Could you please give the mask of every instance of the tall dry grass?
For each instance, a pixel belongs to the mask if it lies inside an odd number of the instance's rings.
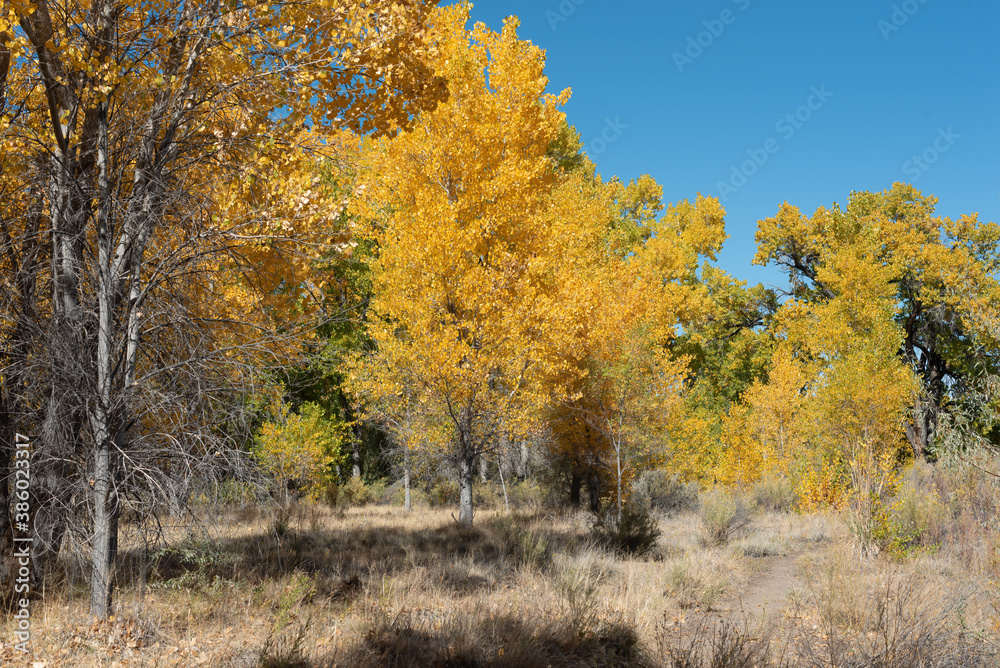
[[[44,600],[33,603],[33,661],[53,666],[524,666],[927,666],[988,665],[996,659],[997,611],[995,524],[983,508],[996,508],[996,490],[986,482],[931,470],[912,474],[913,499],[933,487],[937,502],[920,505],[900,489],[897,520],[921,526],[918,547],[897,558],[859,559],[853,554],[845,517],[834,514],[795,514],[777,503],[744,504],[740,530],[719,541],[706,541],[706,515],[693,508],[672,511],[656,520],[661,535],[644,557],[603,548],[592,539],[592,516],[533,503],[514,513],[483,511],[470,531],[457,527],[448,509],[419,508],[413,512],[379,505],[337,509],[305,504],[270,513],[246,506],[204,507],[201,522],[168,528],[164,544],[128,544],[119,575],[121,588],[114,620],[90,622],[86,585],[72,567],[48,582]],[[740,611],[740,597],[756,591],[779,559],[796,563],[799,584],[767,608],[782,612],[766,625]],[[0,650],[5,666],[21,659],[7,643]],[[0,639],[9,644],[14,629],[9,619],[0,630]]]

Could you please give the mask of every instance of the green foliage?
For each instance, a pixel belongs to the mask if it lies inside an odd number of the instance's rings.
[[[660,469],[655,469],[643,472],[631,485],[631,497],[633,501],[648,509],[664,513],[675,513],[693,509],[697,507],[699,494],[699,488],[697,483],[681,481],[678,475],[668,473]]]
[[[224,588],[235,587],[237,583],[221,578],[218,574],[212,573],[212,569],[234,565],[239,561],[240,556],[224,550],[216,543],[206,540],[196,540],[188,539],[175,546],[161,549],[151,555],[151,560],[154,565],[150,587],[155,589],[205,591],[216,592]],[[171,573],[181,571],[177,576],[161,579],[161,573]]]
[[[867,528],[856,521],[851,526],[859,540],[868,540],[872,545],[873,549],[894,559],[903,559],[918,553],[936,550],[945,538],[951,518],[950,510],[929,480],[930,474],[919,463],[911,468],[904,482],[900,485],[892,502],[879,505]]]
[[[624,556],[643,556],[654,548],[661,533],[655,516],[647,508],[631,503],[624,505],[620,518],[615,508],[608,508],[598,514],[591,529],[591,533],[598,544],[612,552]]]
[[[750,522],[750,514],[746,504],[743,499],[729,491],[716,489],[702,496],[702,502],[700,513],[702,528],[702,538],[704,543],[711,546],[724,545],[747,527]]]
[[[382,479],[367,484],[361,477],[353,477],[339,487],[338,501],[343,505],[352,506],[361,506],[371,504],[382,500],[385,495],[386,484]]]

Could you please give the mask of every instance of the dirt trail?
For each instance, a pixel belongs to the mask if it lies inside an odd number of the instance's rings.
[[[748,623],[755,625],[769,618],[780,615],[785,608],[788,594],[795,588],[804,585],[799,575],[798,562],[808,552],[798,552],[788,555],[760,558],[764,571],[750,581],[745,592],[740,596],[723,600],[714,611],[723,615],[730,615],[742,613]]]

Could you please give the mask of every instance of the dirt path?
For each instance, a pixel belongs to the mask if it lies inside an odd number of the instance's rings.
[[[762,573],[753,578],[742,595],[722,600],[713,611],[724,617],[742,613],[747,623],[754,627],[769,618],[780,615],[786,606],[788,594],[794,589],[803,585],[799,575],[798,562],[808,552],[798,552],[793,554],[761,558]]]

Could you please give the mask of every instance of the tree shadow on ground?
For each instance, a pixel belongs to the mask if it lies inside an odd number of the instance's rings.
[[[431,616],[405,616],[371,628],[366,635],[335,659],[337,664],[360,667],[471,668],[489,667],[534,668],[572,666],[645,666],[634,629],[618,624],[601,625],[586,634],[576,633],[565,618],[527,620],[511,614],[491,614],[479,617],[457,612],[442,619]]]
[[[188,539],[150,554],[138,549],[120,554],[118,578],[122,586],[144,582],[150,585],[195,589],[220,581],[254,585],[295,573],[313,577],[316,594],[336,602],[350,603],[370,580],[418,571],[444,589],[463,595],[493,588],[514,577],[525,558],[520,534],[498,530],[499,523],[487,521],[469,529],[452,522],[433,528],[384,527],[292,528],[278,521],[254,534],[216,541]],[[550,544],[583,545],[587,534],[550,530],[529,517],[525,523]]]

